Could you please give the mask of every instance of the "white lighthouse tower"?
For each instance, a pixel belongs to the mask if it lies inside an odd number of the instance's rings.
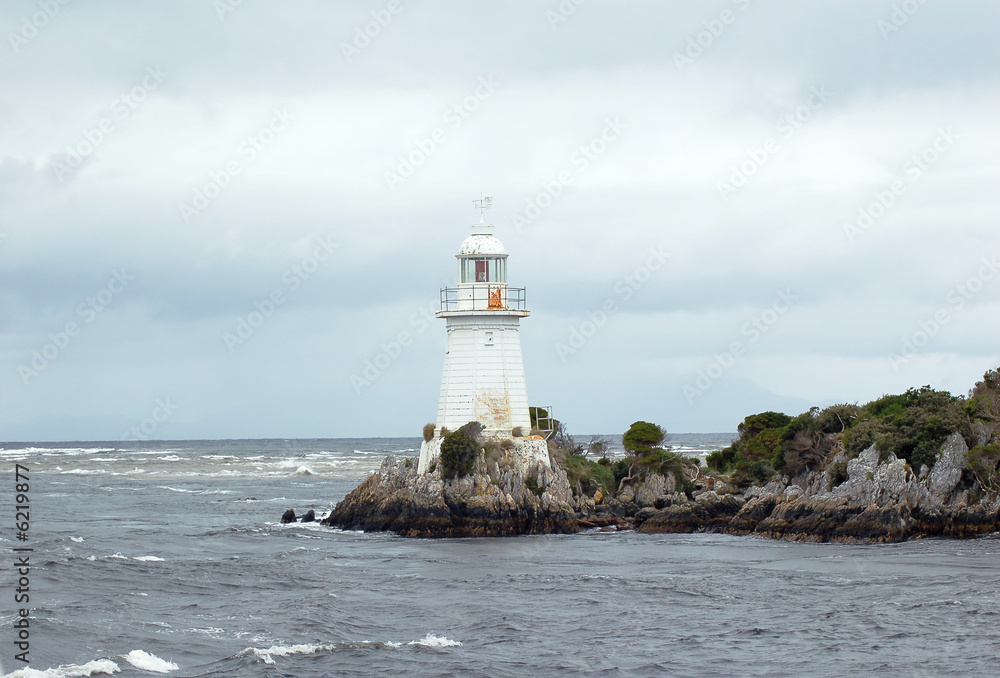
[[[525,307],[525,289],[509,287],[507,283],[507,254],[502,244],[492,233],[493,226],[485,222],[484,216],[491,203],[490,197],[475,201],[481,212],[480,221],[472,226],[472,234],[462,242],[457,255],[458,270],[457,287],[441,289],[441,309],[435,315],[446,320],[447,338],[437,418],[433,438],[422,443],[418,473],[426,473],[439,456],[443,429],[454,431],[473,420],[482,423],[484,437],[512,441],[508,446],[519,462],[539,462],[549,466],[547,444],[542,436],[532,435],[519,331],[519,319],[531,314]]]

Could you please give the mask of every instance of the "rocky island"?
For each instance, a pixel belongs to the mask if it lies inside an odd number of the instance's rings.
[[[482,437],[475,422],[448,434],[439,464],[418,475],[416,458],[387,457],[376,471],[345,497],[322,522],[338,528],[393,532],[412,537],[506,536],[547,533],[572,533],[584,529],[632,529],[644,532],[711,532],[813,541],[858,542],[895,542],[912,538],[978,536],[1000,531],[1000,370],[992,370],[964,397],[924,387],[866,403],[816,408],[795,417],[770,411],[746,417],[733,444],[708,456],[706,464],[671,452],[659,425],[636,421],[622,437],[627,457],[615,460],[602,456],[604,441],[593,441],[587,450],[573,441],[560,424],[548,444],[550,463],[524,462],[510,447]]]

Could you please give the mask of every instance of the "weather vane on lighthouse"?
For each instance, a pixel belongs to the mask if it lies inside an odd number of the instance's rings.
[[[475,208],[481,212],[481,220],[483,219],[486,211],[490,209],[492,201],[492,197],[484,197],[483,198],[481,194],[481,198],[473,201]]]

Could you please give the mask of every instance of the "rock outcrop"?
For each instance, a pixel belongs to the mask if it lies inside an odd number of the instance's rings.
[[[419,476],[415,460],[388,456],[378,469],[342,500],[322,523],[336,527],[369,531],[392,531],[404,536],[419,537],[486,537],[549,533],[572,533],[578,530],[571,489],[564,471],[535,463],[522,470],[503,458],[491,461],[479,458],[472,473],[460,478],[444,480],[439,469]]]
[[[806,474],[790,481],[784,478],[745,491],[743,506],[722,531],[735,534],[759,534],[763,536],[813,541],[893,542],[915,537],[934,536],[974,536],[1000,530],[1000,498],[984,496],[972,506],[968,505],[968,493],[959,489],[968,449],[962,437],[955,433],[944,445],[933,470],[923,467],[917,475],[901,460],[892,455],[881,461],[874,445],[847,463],[847,480],[833,488],[830,471]],[[830,462],[829,468],[844,460],[839,455]]]
[[[564,470],[540,464],[515,464],[510,454],[489,460],[479,457],[471,474],[451,480],[442,479],[440,469],[420,476],[415,459],[386,458],[379,469],[342,500],[322,523],[340,528],[395,532],[404,536],[433,537],[507,536],[543,533],[571,533],[583,529],[631,529],[651,533],[707,531],[809,541],[864,542],[892,542],[928,536],[965,537],[1000,531],[1000,498],[995,493],[979,496],[972,501],[963,477],[968,449],[963,438],[957,433],[946,441],[933,468],[915,471],[891,454],[882,459],[874,445],[850,461],[838,452],[821,472],[806,472],[794,478],[781,477],[739,493],[726,483],[704,482],[714,488],[689,495],[678,491],[674,477],[650,474],[611,497],[574,496]]]

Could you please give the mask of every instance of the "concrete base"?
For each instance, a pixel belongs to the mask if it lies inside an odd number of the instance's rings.
[[[523,471],[527,469],[532,463],[538,463],[547,468],[551,468],[549,459],[547,442],[539,436],[517,438],[507,437],[486,439],[502,443],[505,439],[513,442],[513,447],[509,452],[516,458],[517,467]],[[436,436],[429,441],[422,441],[417,472],[420,476],[429,473],[431,466],[440,460],[442,437]]]

